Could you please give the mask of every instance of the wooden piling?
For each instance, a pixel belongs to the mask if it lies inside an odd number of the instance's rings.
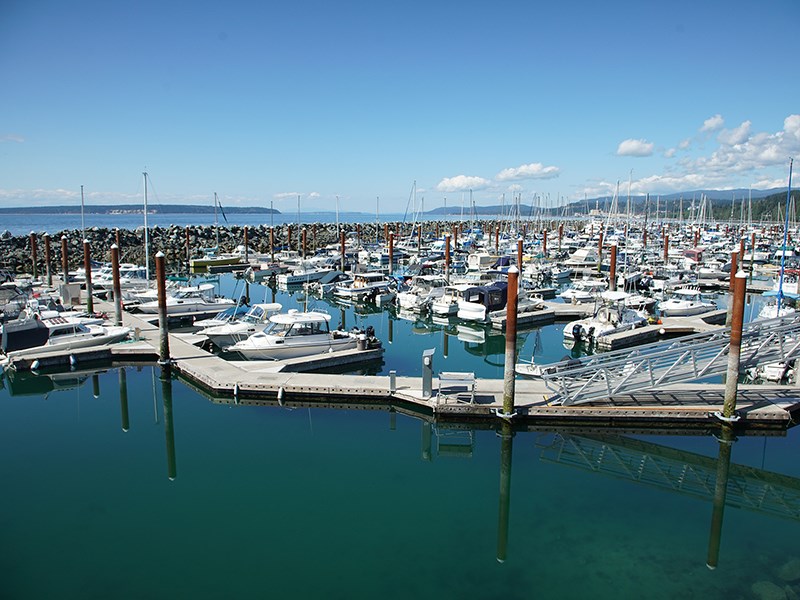
[[[340,270],[344,272],[345,268],[346,243],[346,242],[344,229],[340,229],[340,245],[341,261],[341,265]]]
[[[48,287],[52,286],[51,258],[50,236],[47,232],[44,235],[44,258],[46,279],[46,283]]]
[[[64,235],[61,239],[61,248],[62,270],[62,281],[65,285],[69,282],[68,273],[68,238]]]
[[[508,271],[508,297],[506,309],[506,328],[504,377],[503,410],[506,415],[511,415],[514,411],[515,379],[515,368],[516,362],[518,295],[518,283],[519,271],[516,266],[511,266]]]
[[[389,253],[389,265],[388,267],[390,275],[393,273],[394,261],[393,253],[394,247],[394,232],[389,232],[388,255]]]
[[[169,339],[169,334],[167,324],[166,287],[165,258],[163,252],[159,251],[156,255],[155,259],[156,263],[156,273],[158,304],[159,340],[159,364],[166,365],[170,362]]]
[[[119,326],[122,325],[122,305],[121,288],[119,268],[119,249],[115,243],[111,248],[112,276],[112,291],[114,304],[115,318],[115,324]]]
[[[451,258],[450,240],[451,238],[449,233],[446,233],[444,237],[445,237],[445,280],[449,283],[450,264]]]
[[[32,271],[32,279],[35,280],[37,279],[37,245],[36,236],[35,232],[31,231],[29,235],[30,245],[31,249]]]
[[[609,289],[613,291],[617,289],[616,275],[617,259],[617,244],[615,243],[610,246],[610,262],[609,285]]]
[[[730,334],[726,383],[722,417],[726,419],[731,419],[735,411],[738,389],[739,366],[741,346],[746,287],[746,274],[740,270],[736,275],[732,301],[731,330]]]

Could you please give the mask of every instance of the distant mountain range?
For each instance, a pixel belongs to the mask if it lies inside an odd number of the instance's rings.
[[[211,214],[215,211],[213,206],[203,205],[169,204],[148,204],[148,213],[155,214]],[[81,214],[81,207],[74,205],[67,205],[63,206],[33,206],[6,208],[0,208],[0,214]],[[84,214],[129,214],[142,213],[144,207],[140,204],[128,204],[124,205],[84,205]],[[281,214],[279,210],[262,207],[251,207],[234,206],[230,207],[223,207],[223,212],[227,214]]]

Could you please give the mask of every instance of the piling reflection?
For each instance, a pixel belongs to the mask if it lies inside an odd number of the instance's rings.
[[[500,477],[497,546],[497,562],[502,563],[506,561],[509,533],[509,524],[511,489],[511,473],[513,442],[513,432],[509,422],[503,421],[501,426]]]
[[[121,413],[121,423],[122,431],[125,432],[129,431],[129,415],[128,402],[127,373],[125,368],[119,368],[118,370],[120,403]]]
[[[713,570],[718,566],[724,510],[728,485],[730,466],[732,445],[735,439],[731,428],[723,425],[719,440],[719,453],[716,472],[712,515],[709,540],[707,567]]]
[[[161,369],[161,373],[160,377],[162,393],[163,413],[165,428],[165,435],[167,459],[167,467],[168,477],[171,481],[176,479],[177,475],[175,446],[172,397],[173,385],[171,374],[171,369],[169,364],[165,364]]]
[[[228,407],[296,408],[307,408],[310,417],[314,408],[349,410],[383,410],[389,413],[389,430],[402,430],[413,419],[419,421],[419,454],[413,451],[413,461],[430,462],[453,458],[474,458],[478,441],[491,444],[493,456],[496,447],[500,457],[497,519],[496,560],[501,563],[508,559],[509,542],[514,534],[510,509],[514,434],[528,440],[535,434],[539,461],[581,469],[592,473],[706,501],[712,506],[706,564],[714,569],[720,561],[724,509],[728,506],[800,522],[800,479],[731,462],[733,434],[730,430],[718,432],[719,448],[716,458],[599,429],[572,434],[565,429],[543,428],[497,420],[470,424],[437,422],[434,415],[416,413],[407,406],[365,399],[345,405],[340,402],[282,400],[282,407],[277,400],[219,398],[202,394],[214,403]],[[104,370],[43,375],[9,372],[6,378],[6,386],[12,395],[44,395],[53,390],[81,386],[90,378],[97,379],[98,394]],[[168,364],[159,375],[168,479],[177,479],[177,467],[173,404],[174,386],[203,392],[187,384],[174,381]],[[120,411],[123,432],[130,428],[127,371],[119,367],[118,374]],[[145,392],[130,408],[146,412],[150,394]],[[651,435],[664,434],[674,437],[690,433],[672,430],[639,432]],[[158,385],[151,390],[154,401],[158,402]],[[141,378],[149,388],[148,374]],[[499,441],[495,442],[492,431],[497,432]]]

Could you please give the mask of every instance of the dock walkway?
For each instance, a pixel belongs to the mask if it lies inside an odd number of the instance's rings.
[[[438,395],[435,378],[431,397],[424,396],[422,377],[336,375],[301,372],[359,361],[382,359],[382,350],[344,351],[282,363],[263,361],[228,361],[197,347],[175,335],[170,335],[170,353],[174,369],[189,383],[216,401],[243,404],[273,401],[279,403],[338,403],[373,408],[376,402],[397,406],[447,422],[477,422],[496,421],[503,405],[504,384],[501,379],[476,379],[473,403],[469,393]],[[581,406],[556,406],[549,403],[550,393],[543,381],[519,379],[515,383],[514,422],[527,425],[614,427],[645,429],[695,428],[708,429],[718,425],[714,413],[721,412],[725,386],[713,384],[674,385],[661,389],[622,395]],[[741,428],[766,429],[786,429],[800,417],[800,389],[790,386],[740,385],[737,407]],[[158,359],[159,327],[131,313],[123,312],[123,323],[137,333],[135,341],[105,347],[76,350],[66,356],[49,356],[50,361],[110,360],[122,364]],[[48,361],[44,354],[15,361],[14,368],[25,369],[35,360]],[[113,315],[113,307],[107,304],[100,308]]]

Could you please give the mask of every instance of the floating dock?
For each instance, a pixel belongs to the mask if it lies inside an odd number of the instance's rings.
[[[272,402],[278,403],[339,404],[371,408],[377,405],[389,406],[428,416],[439,422],[464,423],[496,422],[503,405],[504,385],[502,379],[474,379],[474,397],[469,389],[440,391],[438,378],[433,377],[432,390],[424,391],[423,378],[414,377],[337,375],[304,372],[311,370],[338,368],[358,362],[382,360],[382,349],[342,351],[289,361],[227,361],[196,346],[171,333],[169,342],[173,368],[184,380],[216,401],[237,404]],[[705,383],[674,385],[661,389],[620,395],[591,404],[564,406],[550,404],[551,393],[542,381],[519,379],[515,382],[514,426],[622,427],[628,429],[709,429],[719,425],[714,415],[722,410],[725,385]],[[123,364],[152,362],[158,359],[159,327],[136,315],[123,312],[124,325],[138,332],[136,340],[105,347],[46,353],[12,360],[12,368],[29,370],[35,361],[39,368],[72,365],[102,361]],[[784,430],[800,419],[800,387],[773,385],[739,385],[737,406],[738,428]]]

